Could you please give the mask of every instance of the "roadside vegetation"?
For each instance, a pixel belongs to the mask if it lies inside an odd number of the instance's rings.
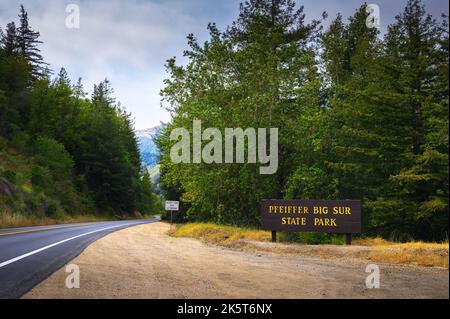
[[[155,215],[144,215],[138,212],[125,217],[115,216],[107,216],[91,213],[86,213],[75,215],[62,214],[57,217],[42,216],[38,216],[35,214],[28,214],[14,213],[8,210],[0,211],[0,229],[37,226],[42,226],[62,224],[94,222],[111,221],[121,219],[143,219],[153,217]]]
[[[422,266],[449,268],[449,241],[440,243],[411,242],[401,243],[386,240],[380,237],[370,238],[358,238],[354,240],[352,246],[345,247],[337,244],[344,244],[344,238],[338,239],[339,235],[327,236],[327,234],[313,233],[293,234],[279,233],[278,237],[279,243],[271,243],[271,233],[267,231],[229,226],[218,225],[210,223],[190,223],[186,224],[178,224],[170,230],[169,234],[174,237],[184,237],[200,239],[204,242],[221,246],[232,249],[251,250],[282,254],[300,254],[313,257],[330,258],[354,258],[371,260],[375,262],[399,264],[410,264]]]
[[[368,254],[367,258],[373,261],[378,262],[402,264],[415,264],[423,266],[435,266],[449,268],[449,243],[427,243],[421,242],[399,243],[392,243],[390,242],[383,245],[376,245],[370,246],[372,249]]]
[[[63,215],[58,218],[54,218],[45,216],[41,217],[31,214],[23,215],[25,214],[12,213],[8,211],[0,211],[0,229],[24,227],[39,226],[53,225],[58,224],[81,223],[86,222],[92,222],[109,221],[114,219],[110,217],[100,216],[96,216],[92,214],[74,215],[76,216],[68,215]]]

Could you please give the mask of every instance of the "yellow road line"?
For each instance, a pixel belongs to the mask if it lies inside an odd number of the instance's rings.
[[[44,228],[34,229],[19,231],[10,232],[0,233],[0,236],[12,235],[19,234],[35,232],[50,230],[61,229],[68,228],[81,227],[86,226],[90,226],[88,225],[77,225],[73,226],[68,226],[54,227],[50,227]]]

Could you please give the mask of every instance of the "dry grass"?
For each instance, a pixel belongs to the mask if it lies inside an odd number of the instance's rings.
[[[103,217],[97,217],[93,215],[71,216],[64,217],[63,219],[54,219],[47,217],[40,218],[33,216],[27,216],[20,214],[11,213],[3,210],[0,214],[0,229],[12,228],[50,225],[75,223],[90,222],[106,221],[111,219]]]
[[[229,226],[225,226],[208,223],[191,223],[189,224],[181,225],[171,230],[170,235],[176,237],[184,237],[199,238],[207,242],[211,242],[217,244],[222,244],[227,245],[239,240],[264,241],[271,241],[271,234],[267,231],[247,229]]]
[[[324,258],[347,258],[366,259],[378,262],[398,264],[412,264],[421,266],[440,267],[449,268],[449,243],[426,243],[422,242],[400,243],[390,242],[380,237],[372,238],[365,238],[354,240],[353,246],[315,245],[305,245],[280,243],[274,244],[270,243],[271,235],[269,231],[265,231],[218,225],[210,223],[191,223],[189,224],[179,225],[175,228],[171,228],[170,235],[174,237],[183,237],[198,238],[206,242],[212,243],[231,248],[257,250],[274,253],[283,254],[300,254],[308,256]]]
[[[441,243],[409,242],[410,243],[398,243],[387,241],[380,237],[375,238],[366,238],[355,240],[354,244],[363,246],[367,246],[371,248],[367,255],[367,258],[374,261],[401,264],[414,264],[424,266],[432,266],[449,268],[449,242]]]
[[[372,246],[373,250],[368,255],[368,259],[375,261],[400,264],[414,264],[424,266],[433,266],[449,268],[449,243],[434,243],[412,242],[413,243],[395,244]]]
[[[378,246],[382,245],[384,246],[396,244],[395,242],[391,242],[386,240],[381,237],[377,237],[373,238],[361,238],[353,240],[353,244],[356,245],[373,247],[371,246]]]

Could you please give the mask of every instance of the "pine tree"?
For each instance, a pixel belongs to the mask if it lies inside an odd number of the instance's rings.
[[[350,54],[347,43],[348,39],[348,32],[347,27],[343,21],[341,13],[335,18],[332,22],[328,30],[321,36],[320,40],[321,44],[324,49],[321,56],[324,69],[326,70],[324,82],[326,85],[329,94],[336,94],[336,91],[339,86],[345,83],[351,73],[350,66]]]
[[[361,9],[351,20],[349,25],[342,27],[340,21],[335,22],[324,36],[327,75],[331,81],[331,119],[333,135],[332,155],[329,161],[333,176],[337,178],[340,198],[363,198],[366,225],[368,231],[402,240],[414,238],[441,240],[448,231],[448,42],[441,30],[431,16],[427,16],[419,0],[410,0],[403,14],[398,16],[382,43],[372,36],[363,36],[371,33],[365,26],[365,10]],[[337,52],[346,52],[342,61],[335,58]]]
[[[402,205],[410,207],[413,214],[412,229],[416,235],[429,240],[440,240],[448,236],[448,191],[449,181],[448,158],[448,116],[449,112],[448,89],[448,24],[446,20],[440,27],[431,16],[426,14],[424,7],[419,0],[409,0],[404,12],[396,18],[396,23],[390,28],[386,48],[388,58],[391,63],[391,67],[399,76],[394,80],[398,85],[393,92],[407,105],[410,119],[410,133],[408,137],[409,145],[403,151],[403,156],[409,160],[399,173],[393,175],[392,180],[397,184],[399,199]]]
[[[56,85],[64,85],[70,88],[71,86],[71,81],[65,68],[61,68],[56,79]]]
[[[112,94],[114,94],[114,91],[109,80],[106,77],[103,81],[98,84],[94,85],[94,87],[91,99],[94,104],[95,105],[99,107],[103,106],[106,107],[110,107],[114,106],[116,101],[114,97],[112,97]]]
[[[11,55],[18,53],[19,46],[18,41],[17,34],[17,30],[14,22],[11,22],[7,24],[6,29],[6,33],[2,32],[0,32],[0,42],[3,49],[6,53],[6,54]]]
[[[344,198],[362,198],[369,195],[369,190],[375,183],[376,176],[373,172],[380,162],[377,152],[382,132],[375,132],[376,128],[381,128],[380,123],[384,123],[383,118],[377,118],[378,122],[369,121],[369,116],[374,116],[377,110],[367,99],[369,87],[372,82],[371,65],[377,64],[377,35],[376,30],[368,29],[365,24],[367,14],[364,5],[349,20],[348,24],[344,26],[340,16],[332,23],[329,29],[323,36],[325,67],[329,80],[330,93],[329,100],[331,129],[333,133],[333,141],[331,157],[327,161],[340,181],[340,196]],[[363,180],[360,176],[365,176]]]
[[[388,179],[405,165],[405,158],[400,155],[407,145],[404,137],[408,136],[410,119],[407,106],[394,95],[389,93],[396,84],[393,73],[385,68],[387,64],[383,57],[382,45],[377,37],[377,30],[367,28],[366,23],[367,14],[365,4],[349,19],[349,23],[343,27],[339,19],[331,25],[330,29],[324,36],[324,56],[333,58],[327,60],[326,69],[331,80],[330,113],[332,143],[330,157],[326,159],[332,175],[337,179],[338,196],[342,199],[362,199],[364,204],[365,224],[367,230],[387,235],[402,222],[408,225],[413,217],[391,210],[398,202],[385,202],[396,192]],[[334,61],[334,58],[344,52],[342,60]],[[410,231],[403,227],[403,231]]]
[[[0,40],[0,91],[3,91],[0,104],[0,134],[9,137],[17,133],[20,129],[25,127],[28,115],[28,92],[31,82],[30,65],[19,55],[19,51],[17,39],[17,30],[13,21],[7,25],[6,32],[2,32]]]
[[[83,98],[86,96],[86,92],[84,92],[84,88],[82,82],[82,77],[78,78],[77,82],[72,88],[74,95],[77,98]]]
[[[17,40],[18,44],[19,52],[32,66],[32,73],[35,78],[39,78],[48,74],[47,63],[45,63],[39,49],[38,50],[38,45],[42,43],[42,41],[38,40],[40,36],[40,32],[34,31],[29,25],[28,14],[22,4],[20,7],[19,19],[20,17],[20,26],[17,30]]]

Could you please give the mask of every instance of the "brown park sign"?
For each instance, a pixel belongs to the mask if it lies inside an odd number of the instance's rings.
[[[361,202],[357,200],[316,201],[288,200],[263,200],[261,206],[261,217],[262,229],[276,231],[309,232],[324,232],[329,233],[352,234],[361,233]]]

